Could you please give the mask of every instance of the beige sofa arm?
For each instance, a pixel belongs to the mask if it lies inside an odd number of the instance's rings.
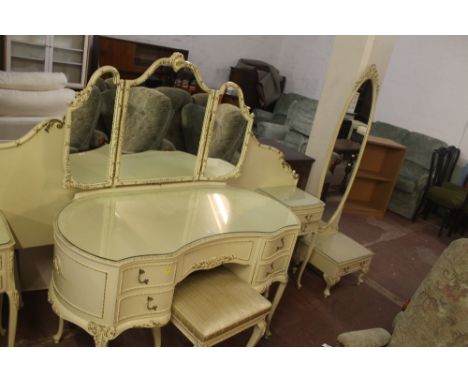
[[[391,334],[386,330],[382,328],[373,328],[370,329],[355,331],[346,332],[341,334],[337,337],[337,341],[344,346],[349,347],[367,347],[386,346],[389,342],[391,338]]]

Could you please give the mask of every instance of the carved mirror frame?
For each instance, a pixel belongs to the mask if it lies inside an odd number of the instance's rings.
[[[202,165],[200,173],[200,180],[215,181],[224,181],[239,177],[241,168],[245,158],[247,146],[251,135],[254,116],[250,111],[249,107],[245,103],[244,95],[241,88],[236,83],[227,81],[215,92],[214,101],[211,107],[210,118],[207,138],[206,139],[205,150],[203,156]],[[215,118],[218,107],[221,102],[223,97],[226,93],[227,88],[235,90],[238,100],[238,106],[244,119],[246,120],[246,124],[245,133],[242,144],[240,148],[240,157],[233,171],[225,175],[219,176],[205,176],[205,173],[209,156],[210,145],[215,125]]]
[[[329,164],[335,143],[337,138],[343,121],[355,95],[363,84],[369,80],[372,82],[372,103],[370,109],[366,132],[363,138],[358,156],[355,162],[345,191],[336,209],[327,222],[321,222],[320,231],[324,231],[336,229],[338,220],[342,212],[352,187],[364,153],[368,138],[370,134],[378,94],[380,90],[379,76],[377,68],[375,65],[369,65],[361,76],[355,83],[342,111],[340,117],[339,122],[331,139],[326,163],[322,170],[320,191],[319,195],[323,194],[322,193]]]
[[[120,105],[121,101],[122,88],[123,83],[120,79],[120,75],[117,69],[111,66],[103,66],[94,72],[85,88],[77,94],[74,100],[69,103],[64,119],[65,136],[64,149],[64,180],[63,184],[65,188],[73,188],[86,190],[103,188],[112,186],[113,182],[115,161],[117,144],[117,139],[119,132],[120,117],[121,109]],[[114,82],[117,87],[114,105],[114,112],[112,126],[113,126],[109,144],[109,153],[106,178],[103,182],[91,183],[82,183],[73,178],[70,161],[70,150],[72,113],[84,105],[91,95],[92,90],[96,83],[104,74],[111,74]]]
[[[125,80],[123,93],[122,110],[119,135],[117,145],[114,180],[114,186],[153,184],[186,182],[198,180],[207,136],[207,131],[209,123],[213,101],[216,91],[208,87],[203,80],[197,67],[185,59],[182,53],[174,53],[171,57],[163,58],[156,60],[141,76],[134,80]],[[120,162],[122,158],[122,153],[126,124],[126,116],[129,96],[131,88],[142,84],[161,66],[171,67],[176,72],[182,69],[188,69],[193,73],[198,85],[204,92],[208,94],[208,100],[200,138],[196,162],[194,168],[194,172],[192,176],[185,176],[177,177],[134,179],[130,180],[120,179]]]

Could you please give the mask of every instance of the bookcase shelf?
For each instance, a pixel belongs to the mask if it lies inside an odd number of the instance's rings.
[[[386,210],[403,162],[406,151],[406,147],[391,140],[373,136],[369,136],[359,168],[356,177],[345,205],[344,211],[350,213],[379,216],[383,216]]]

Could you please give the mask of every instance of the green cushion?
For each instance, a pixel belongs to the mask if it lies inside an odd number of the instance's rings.
[[[132,87],[130,91],[128,102],[128,107],[126,116],[123,148],[123,152],[127,153],[132,152],[141,152],[146,150],[159,148],[168,128],[173,115],[172,105],[169,98],[157,90],[144,87]]]
[[[286,135],[287,132],[289,131],[288,126],[280,124],[265,122],[260,122],[257,127],[257,133],[260,137],[265,138],[273,139],[277,140],[282,141]]]
[[[294,130],[308,137],[310,133],[315,115],[317,104],[316,100],[302,100],[300,101],[296,101],[291,104],[288,114],[286,124],[289,125],[291,130]]]
[[[116,92],[116,88],[113,89],[104,90],[101,94],[101,105],[100,116],[99,129],[105,133],[110,139],[111,135],[114,111]]]
[[[430,168],[431,159],[433,151],[438,148],[443,146],[447,146],[445,142],[439,140],[420,133],[414,132],[410,132],[405,139],[403,143],[407,148],[406,154],[406,158],[428,169]]]
[[[428,190],[427,197],[429,200],[439,205],[449,209],[453,209],[460,208],[465,200],[468,190],[462,188],[458,189],[455,189],[438,186],[433,186]]]
[[[296,151],[304,153],[307,145],[308,139],[308,137],[296,131],[292,130],[286,134],[284,141],[285,144]]]
[[[184,106],[181,113],[181,122],[184,141],[185,143],[186,151],[194,155],[197,155],[199,146],[199,142],[203,125],[205,114],[206,107],[193,103],[191,103]]]
[[[403,128],[398,127],[381,121],[377,121],[372,124],[370,134],[374,136],[390,139],[399,143],[403,142],[409,133],[409,131]]]

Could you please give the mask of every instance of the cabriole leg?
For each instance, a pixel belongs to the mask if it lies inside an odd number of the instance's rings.
[[[59,317],[59,323],[57,332],[52,337],[55,344],[58,344],[60,341],[62,337],[64,328],[64,322],[63,318]]]

